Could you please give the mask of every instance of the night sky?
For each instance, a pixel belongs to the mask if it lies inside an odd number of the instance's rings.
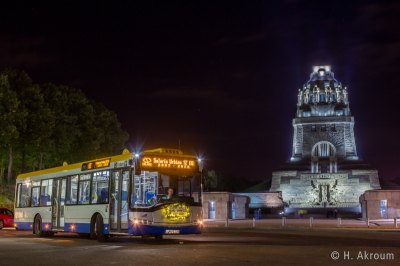
[[[204,158],[206,169],[227,172],[253,180],[264,180],[291,156],[293,131],[292,122],[296,112],[297,90],[308,80],[312,65],[331,65],[336,78],[348,88],[351,112],[355,119],[356,146],[360,157],[379,170],[380,176],[387,179],[400,178],[400,2],[377,1],[373,2],[339,1],[159,1],[136,1],[132,4],[98,1],[44,1],[40,4],[11,1],[0,1],[0,70],[9,67],[26,71],[35,83],[51,82],[58,85],[65,84],[82,90],[88,98],[101,102],[108,108],[116,112],[123,128],[130,134],[128,149],[134,151],[163,147],[178,148],[179,142],[184,153],[195,153]]]

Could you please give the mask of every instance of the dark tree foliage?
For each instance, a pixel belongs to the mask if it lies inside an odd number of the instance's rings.
[[[234,175],[230,173],[222,173],[212,170],[210,171],[205,171],[204,191],[220,191],[235,192],[239,192],[245,190],[245,189],[255,185],[261,181],[250,181],[244,177],[239,177]]]
[[[120,154],[125,147],[125,143],[128,139],[128,134],[122,129],[115,113],[107,109],[101,104],[88,99],[81,91],[64,85],[59,86],[49,83],[41,85],[34,84],[25,72],[6,68],[0,75],[0,107],[1,115],[0,124],[1,128],[0,165],[2,179],[6,168],[8,168],[9,181],[19,173],[60,166],[65,161],[69,164],[113,155]]]

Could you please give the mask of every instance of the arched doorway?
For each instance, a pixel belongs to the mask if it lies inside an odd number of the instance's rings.
[[[317,143],[313,146],[312,153],[311,153],[313,157],[326,157],[335,156],[336,152],[336,149],[333,144],[327,141],[322,141]]]
[[[331,143],[327,141],[320,141],[313,146],[311,153],[311,173],[337,173],[336,156],[336,150],[335,146]]]

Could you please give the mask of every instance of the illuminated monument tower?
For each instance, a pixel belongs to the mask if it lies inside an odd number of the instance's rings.
[[[345,208],[349,211],[360,212],[359,196],[366,190],[380,189],[378,172],[369,165],[364,163],[357,155],[354,133],[354,117],[350,114],[348,90],[336,79],[329,66],[314,66],[309,79],[298,92],[297,114],[293,121],[294,132],[293,141],[293,150],[291,159],[273,173],[270,192],[282,191],[283,201],[291,208]]]

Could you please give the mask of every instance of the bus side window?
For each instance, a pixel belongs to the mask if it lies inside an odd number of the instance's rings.
[[[90,188],[90,179],[91,175],[89,174],[84,174],[79,176],[79,181],[78,200],[78,204],[89,204]]]
[[[31,203],[31,182],[27,182],[22,184],[21,193],[21,207],[30,207]]]
[[[39,206],[39,197],[40,187],[33,187],[32,192],[32,206]]]
[[[109,178],[109,171],[99,171],[101,172],[97,172],[93,173],[92,186],[91,202],[92,204],[101,203],[108,203],[108,198]]]
[[[76,176],[69,176],[67,180],[67,186],[68,190],[67,193],[67,197],[66,204],[76,204],[77,202],[77,191],[78,179],[78,175],[74,175]]]
[[[40,200],[40,206],[51,206],[52,187],[53,181],[52,179],[48,180],[43,180],[42,182]]]
[[[32,188],[32,206],[39,206],[40,192],[40,181],[33,181]]]

